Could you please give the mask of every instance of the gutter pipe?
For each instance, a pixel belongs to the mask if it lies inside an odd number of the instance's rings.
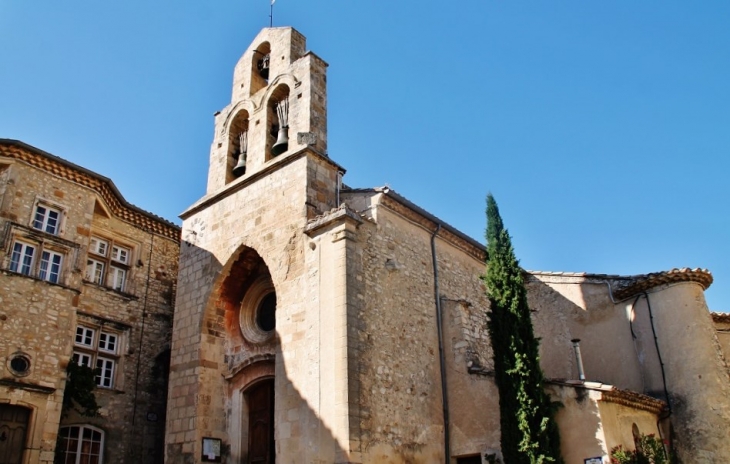
[[[450,431],[449,408],[446,375],[446,371],[443,338],[443,322],[441,302],[439,287],[438,268],[435,244],[436,237],[441,229],[441,224],[437,222],[437,227],[431,237],[431,247],[434,277],[434,292],[436,308],[436,318],[438,337],[438,343],[440,367],[443,412],[444,434],[444,460],[445,464],[450,464]]]

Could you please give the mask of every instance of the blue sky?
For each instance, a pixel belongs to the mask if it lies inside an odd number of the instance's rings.
[[[687,267],[708,267],[716,278],[706,297],[712,310],[730,311],[730,184],[727,180],[730,135],[730,1],[564,1],[546,2],[467,0],[459,2],[431,1],[277,0],[273,25],[291,25],[308,37],[308,47],[329,63],[329,156],[349,170],[344,181],[354,187],[389,186],[471,236],[483,241],[485,196],[490,191],[495,195],[523,266],[528,269],[633,274]],[[260,29],[268,25],[269,0],[168,1],[0,0],[0,137],[18,139],[110,177],[130,202],[179,223],[177,215],[204,194],[209,149],[213,134],[213,113],[229,103],[233,66]]]

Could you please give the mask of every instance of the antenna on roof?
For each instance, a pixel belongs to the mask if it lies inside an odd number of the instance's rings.
[[[271,0],[270,3],[270,27],[273,27],[273,6],[276,0]]]

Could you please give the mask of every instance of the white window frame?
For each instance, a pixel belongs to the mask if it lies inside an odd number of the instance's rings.
[[[126,280],[126,270],[115,266],[109,266],[108,279],[109,287],[115,290],[120,291],[124,291],[124,287]]]
[[[120,359],[119,353],[122,341],[122,333],[106,330],[102,327],[93,328],[80,324],[76,326],[75,347],[72,358],[77,364],[101,370],[95,378],[96,385],[101,388],[114,389],[116,381],[117,369]]]
[[[117,245],[113,245],[112,247],[111,260],[120,263],[125,264],[129,264],[129,259],[131,254],[131,250],[129,248]]]
[[[99,335],[98,350],[101,352],[116,354],[119,341],[119,336],[116,334],[104,331],[101,331]]]
[[[91,258],[87,258],[85,280],[100,285],[104,282],[104,276],[105,262],[95,259]]]
[[[42,280],[54,283],[60,283],[64,255],[58,252],[49,250],[43,250],[41,253],[40,267],[39,268],[38,277]],[[54,262],[54,258],[57,258],[57,262]]]
[[[42,202],[36,204],[33,215],[31,224],[32,228],[54,235],[58,236],[61,229],[61,223],[63,216],[63,211],[56,207],[54,207]],[[55,218],[51,217],[55,214]]]
[[[113,388],[114,384],[114,378],[116,370],[116,360],[101,356],[97,356],[96,361],[96,369],[100,370],[99,374],[95,378],[97,386],[104,388]]]
[[[37,245],[28,243],[21,241],[15,241],[12,246],[10,263],[9,268],[12,272],[16,272],[23,275],[32,276],[34,272],[34,266],[36,255]],[[27,253],[31,250],[30,254]]]
[[[95,335],[96,331],[95,330],[82,325],[78,325],[76,329],[75,344],[79,346],[90,348],[94,347],[96,342]],[[81,337],[81,341],[79,341],[79,337]]]
[[[70,464],[79,464],[83,463],[94,464],[103,464],[104,447],[105,435],[104,431],[96,427],[88,425],[72,425],[70,426],[64,426],[60,427],[59,432],[61,439],[61,443],[66,446],[66,449],[59,450],[63,453],[63,462]],[[98,454],[93,454],[89,451],[94,448],[94,443],[98,443]],[[91,430],[91,438],[84,438],[86,430]],[[75,449],[69,451],[68,447],[73,443],[77,443]],[[76,457],[72,462],[68,461],[69,453]],[[94,434],[98,435],[99,439],[95,440]],[[64,432],[67,430],[70,432],[68,435]],[[75,435],[71,436],[74,431]]]
[[[112,239],[102,238],[95,235],[91,235],[87,258],[87,264],[85,280],[119,292],[125,292],[127,285],[129,276],[130,268],[129,264],[132,260],[133,254],[133,248],[128,246],[117,243]]]
[[[90,242],[89,251],[94,254],[106,257],[109,246],[109,241],[105,240],[98,237],[92,236]]]
[[[72,359],[77,365],[92,368],[92,364],[93,358],[91,354],[74,351]]]

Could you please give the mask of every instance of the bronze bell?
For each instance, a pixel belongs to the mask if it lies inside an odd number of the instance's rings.
[[[233,168],[232,172],[235,177],[239,177],[245,174],[246,168],[246,159],[247,155],[245,151],[242,151],[239,155],[237,165]]]
[[[270,59],[270,55],[264,55],[257,63],[257,68],[260,76],[264,79],[268,81],[269,75]]]
[[[288,138],[288,126],[284,126],[279,129],[277,139],[271,150],[273,155],[277,156],[287,151],[289,139]]]

